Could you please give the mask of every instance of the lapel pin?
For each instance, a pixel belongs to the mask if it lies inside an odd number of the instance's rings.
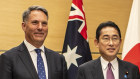
[[[124,76],[125,79],[129,78],[128,77],[128,72],[126,72]]]

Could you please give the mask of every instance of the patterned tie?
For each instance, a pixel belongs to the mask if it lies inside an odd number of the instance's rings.
[[[44,66],[43,60],[41,56],[41,49],[35,49],[35,50],[37,54],[37,67],[39,79],[46,79],[45,67]]]
[[[107,79],[115,79],[114,76],[113,71],[112,73],[111,65],[112,67],[111,63],[108,63],[108,67],[107,74]]]

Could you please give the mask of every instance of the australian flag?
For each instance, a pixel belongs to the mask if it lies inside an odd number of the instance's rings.
[[[62,52],[65,57],[67,64],[68,71],[68,75],[69,79],[76,79],[77,72],[78,68],[78,66],[92,59],[89,45],[87,35],[87,29],[85,15],[84,11],[83,4],[82,0],[73,0],[72,2],[71,9],[68,22],[67,27],[64,43]]]

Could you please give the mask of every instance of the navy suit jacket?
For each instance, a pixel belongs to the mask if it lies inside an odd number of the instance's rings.
[[[104,79],[103,73],[101,65],[100,56],[98,59],[89,61],[90,62],[85,63],[79,66],[81,67],[78,68],[78,72],[77,79]],[[117,58],[119,66],[119,79],[140,79],[140,76],[138,67],[128,62],[120,60],[121,59]],[[123,76],[127,74],[125,73],[128,72],[128,73],[127,77],[129,78],[126,78]]]
[[[11,49],[7,51],[0,56],[0,79],[39,79],[38,76],[38,75],[35,68],[29,53],[24,43],[23,43],[17,47]],[[67,69],[66,62],[63,55],[61,55],[53,51],[46,48],[45,49],[45,53],[47,61],[48,69],[48,79],[67,79]]]

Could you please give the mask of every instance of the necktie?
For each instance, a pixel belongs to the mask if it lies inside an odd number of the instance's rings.
[[[41,56],[41,49],[35,49],[35,50],[37,54],[37,67],[39,79],[46,79],[45,67],[44,66],[43,60]]]
[[[112,67],[111,63],[108,63],[107,75],[107,79],[115,79],[114,76],[113,71],[112,73],[111,65]]]

